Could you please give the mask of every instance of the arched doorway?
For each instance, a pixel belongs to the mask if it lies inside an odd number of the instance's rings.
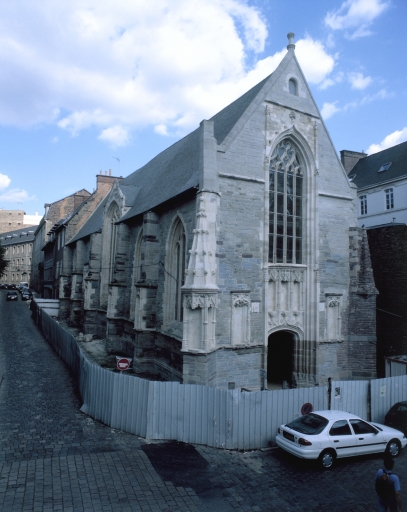
[[[285,383],[290,387],[292,383],[292,379],[294,354],[294,345],[295,341],[294,334],[288,331],[277,331],[269,336],[268,341],[267,370],[267,383],[269,389],[281,389]]]

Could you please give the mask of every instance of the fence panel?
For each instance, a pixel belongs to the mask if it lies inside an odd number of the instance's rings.
[[[379,423],[383,423],[387,412],[394,403],[405,400],[407,400],[407,375],[404,376],[390,377],[382,379],[371,380],[371,413],[372,421],[375,421]]]
[[[183,385],[176,382],[160,382],[146,381],[137,377],[113,372],[94,364],[80,348],[74,336],[64,329],[44,311],[38,310],[37,320],[45,337],[59,356],[73,370],[83,401],[82,411],[110,426],[151,439],[169,439],[230,449],[254,449],[267,446],[270,441],[274,443],[278,426],[301,415],[302,406],[308,402],[314,410],[328,409],[327,387],[298,388],[290,390],[247,392],[236,390],[226,390],[200,385]],[[371,399],[371,419],[382,423],[388,410],[395,402],[407,399],[407,375],[370,381]],[[368,381],[332,381],[331,408],[351,412],[368,420]]]
[[[359,416],[365,420],[369,420],[368,415],[369,415],[368,406],[369,381],[356,380],[358,381],[332,381],[331,402],[331,409],[334,410],[346,411]]]

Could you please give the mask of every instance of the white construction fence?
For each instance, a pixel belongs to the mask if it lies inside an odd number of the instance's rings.
[[[238,390],[224,390],[207,386],[151,381],[122,373],[116,373],[94,364],[80,348],[74,336],[62,327],[43,310],[35,318],[46,339],[75,375],[83,401],[82,411],[109,426],[152,440],[176,440],[181,442],[207,445],[213,447],[246,450],[263,448],[274,442],[278,426],[299,416],[311,404],[314,411],[329,408],[328,386],[321,386],[273,391],[242,392]],[[345,410],[356,414],[367,420],[383,422],[385,414],[393,403],[407,399],[407,375],[368,381],[333,381],[331,388],[331,409]]]

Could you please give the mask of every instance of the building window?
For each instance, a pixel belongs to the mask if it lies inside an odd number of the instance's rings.
[[[386,204],[386,210],[393,209],[394,207],[394,202],[393,189],[391,188],[385,190]]]
[[[380,168],[378,172],[382,172],[388,170],[392,163],[393,162],[390,162],[383,164]]]
[[[361,196],[360,197],[360,211],[361,215],[366,215],[367,213],[367,196],[365,195]]]
[[[269,218],[269,263],[285,263],[298,264],[302,263],[303,218],[302,213],[303,187],[303,173],[296,150],[290,141],[285,138],[274,150],[270,160]]]
[[[183,318],[182,297],[181,289],[185,281],[186,259],[186,238],[183,224],[179,217],[174,224],[169,239],[167,256],[166,257],[166,301],[167,306],[166,317],[166,323],[175,320],[182,322]]]
[[[290,94],[296,95],[297,97],[298,93],[298,89],[297,82],[293,79],[291,78],[288,83],[289,85],[289,90]]]

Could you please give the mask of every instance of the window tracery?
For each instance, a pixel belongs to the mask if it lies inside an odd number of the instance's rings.
[[[269,214],[269,263],[287,263],[298,264],[302,263],[303,217],[302,212],[303,190],[303,172],[297,152],[294,146],[288,139],[284,139],[276,146],[270,159]]]

